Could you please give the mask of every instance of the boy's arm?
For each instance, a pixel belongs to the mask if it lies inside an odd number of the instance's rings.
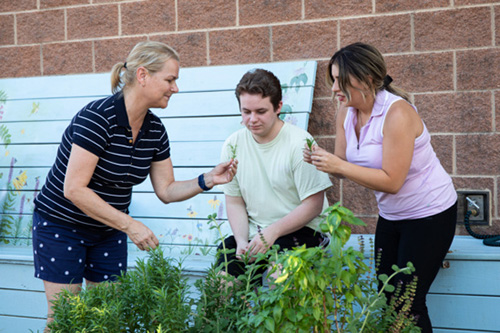
[[[248,221],[248,216],[245,202],[242,197],[238,196],[233,196],[225,195],[226,206],[227,216],[234,236],[237,244],[236,254],[239,259],[240,254],[244,254],[248,243],[249,228]]]
[[[264,244],[259,234],[255,236],[248,245],[247,250],[251,256],[260,252],[265,253],[271,245],[273,245],[277,238],[288,234],[298,230],[305,226],[322,212],[324,200],[324,191],[320,191],[306,198],[294,209],[288,214],[279,220],[265,228],[261,232],[267,244]]]

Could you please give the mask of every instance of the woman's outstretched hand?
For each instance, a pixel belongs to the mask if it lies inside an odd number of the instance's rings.
[[[131,221],[125,229],[123,230],[128,236],[135,245],[141,250],[150,251],[148,250],[155,249],[159,245],[159,241],[152,231],[141,222],[133,219]]]
[[[216,185],[224,184],[230,182],[236,174],[238,161],[235,159],[228,160],[230,161],[220,163],[213,169],[209,172],[205,174],[205,181],[207,186],[211,188]]]

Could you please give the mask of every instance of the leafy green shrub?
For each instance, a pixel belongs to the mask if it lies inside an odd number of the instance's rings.
[[[54,322],[49,325],[53,332],[120,332],[124,326],[121,322],[121,315],[123,304],[118,296],[117,285],[110,283],[103,283],[95,287],[76,295],[74,295],[65,289],[54,303]]]
[[[413,266],[409,263],[407,268],[393,267],[395,271],[393,275],[380,277],[383,287],[381,291],[377,291],[375,275],[365,261],[365,253],[344,246],[350,237],[352,229],[346,224],[365,225],[362,221],[354,216],[352,212],[336,203],[325,211],[325,219],[321,226],[322,230],[331,234],[331,242],[324,248],[317,247],[311,248],[299,247],[281,254],[272,254],[275,264],[272,270],[279,270],[280,275],[275,281],[271,280],[268,291],[260,288],[255,292],[247,294],[247,298],[252,306],[247,308],[247,315],[240,316],[240,328],[253,332],[363,332],[418,331],[408,311],[415,285],[406,289],[405,293],[395,295],[393,304],[386,305],[383,290],[392,292],[395,288],[388,283],[398,273],[411,273]]]
[[[224,258],[224,263],[220,268],[213,264],[208,270],[205,279],[201,279],[195,282],[196,287],[200,293],[200,297],[196,302],[196,311],[193,316],[193,325],[190,332],[238,332],[242,331],[238,324],[240,316],[247,315],[247,308],[249,305],[246,299],[247,295],[256,291],[256,280],[263,277],[255,273],[262,266],[256,263],[250,264],[249,256],[244,256],[243,260],[248,268],[247,273],[235,278],[227,273],[227,267],[229,263],[226,255],[236,250],[234,249],[226,249],[224,245],[223,248],[218,254]],[[210,229],[216,229],[219,234],[219,240],[221,241],[227,236],[222,234],[221,227],[221,221],[217,220],[217,214],[208,215],[209,221]]]
[[[182,276],[181,263],[174,264],[173,260],[163,257],[163,251],[159,248],[150,252],[147,262],[141,259],[137,261],[135,269],[119,277],[117,283],[102,283],[74,295],[67,291],[63,292],[54,303],[54,320],[49,326],[53,332],[155,332],[160,327],[165,331],[181,332],[187,331],[190,313],[191,300],[188,296],[188,289],[187,278]]]
[[[50,326],[54,332],[312,332],[420,332],[409,312],[416,289],[416,280],[405,287],[398,283],[396,288],[389,283],[399,273],[409,274],[415,270],[410,262],[404,269],[393,266],[394,273],[390,276],[382,275],[377,278],[374,260],[365,256],[365,242],[363,238],[359,238],[359,251],[345,246],[351,235],[350,225],[365,225],[352,212],[337,203],[326,210],[321,229],[331,235],[331,241],[327,246],[310,248],[300,247],[278,254],[277,247],[272,247],[266,254],[258,254],[255,262],[251,263],[248,257],[244,258],[248,269],[245,274],[235,278],[227,274],[227,253],[234,250],[223,249],[220,254],[226,258],[225,263],[219,267],[212,265],[205,278],[196,281],[195,285],[201,295],[195,300],[189,298],[187,280],[182,277],[181,262],[174,265],[172,259],[165,259],[160,249],[151,252],[147,263],[139,259],[136,269],[119,278],[118,283],[104,283],[75,295],[65,291],[54,303],[54,321]],[[273,264],[271,272],[279,272],[277,280],[268,277],[269,287],[256,285],[256,273],[264,260]],[[220,222],[214,214],[209,216],[209,223],[219,231],[220,239],[226,237],[221,233]],[[386,291],[394,296],[387,302],[385,296]],[[373,257],[373,245],[371,241],[369,255]],[[381,290],[377,290],[377,282],[382,285]]]

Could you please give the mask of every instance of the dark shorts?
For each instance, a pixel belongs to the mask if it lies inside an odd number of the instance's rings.
[[[33,218],[33,242],[35,277],[50,282],[68,284],[80,284],[84,279],[94,282],[101,282],[109,280],[115,280],[121,273],[126,271],[127,265],[127,237],[125,233],[117,230],[97,232],[51,222],[35,212]]]
[[[299,247],[305,244],[308,247],[312,247],[319,246],[325,243],[328,239],[325,235],[308,227],[303,227],[302,229],[278,238],[273,245],[278,245],[280,251],[291,249],[295,247]],[[246,272],[244,263],[236,258],[235,252],[234,251],[226,255],[228,262],[228,273],[234,276],[238,276]],[[230,236],[224,240],[224,242],[226,249],[236,249],[237,245],[234,236]],[[225,262],[225,256],[219,253],[217,257],[217,267]],[[262,274],[266,271],[264,267],[256,274]],[[222,242],[217,249],[219,250],[223,250]]]

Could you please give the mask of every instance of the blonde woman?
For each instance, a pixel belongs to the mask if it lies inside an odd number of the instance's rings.
[[[173,49],[163,43],[147,41],[139,43],[132,49],[125,62],[114,64],[111,75],[113,95],[90,103],[78,112],[64,132],[55,163],[48,174],[46,182],[36,199],[33,223],[33,237],[35,276],[43,280],[49,309],[48,316],[49,322],[52,313],[51,302],[63,287],[77,292],[81,287],[83,279],[89,284],[112,280],[127,269],[127,236],[141,250],[155,249],[159,243],[153,232],[142,223],[127,214],[133,187],[150,176],[155,193],[162,202],[166,203],[185,200],[216,185],[231,181],[236,171],[236,162],[221,163],[209,172],[189,181],[175,181],[167,133],[161,121],[149,108],[166,108],[172,95],[179,91],[176,82],[179,75],[179,57]]]
[[[305,150],[303,159],[316,166],[318,170],[349,179],[374,191],[379,209],[379,215],[375,237],[375,249],[382,256],[378,274],[392,274],[392,264],[404,267],[409,261],[414,264],[418,281],[417,290],[412,309],[418,325],[425,332],[433,332],[426,305],[426,296],[454,237],[457,210],[456,206],[457,196],[451,179],[440,163],[431,145],[431,138],[415,107],[409,103],[407,94],[393,85],[381,53],[375,47],[361,43],[355,43],[342,48],[334,54],[329,63],[328,71],[334,95],[340,103],[341,107],[337,115],[335,153],[331,154],[316,145],[311,153]],[[397,278],[408,281],[411,277],[401,276]]]

